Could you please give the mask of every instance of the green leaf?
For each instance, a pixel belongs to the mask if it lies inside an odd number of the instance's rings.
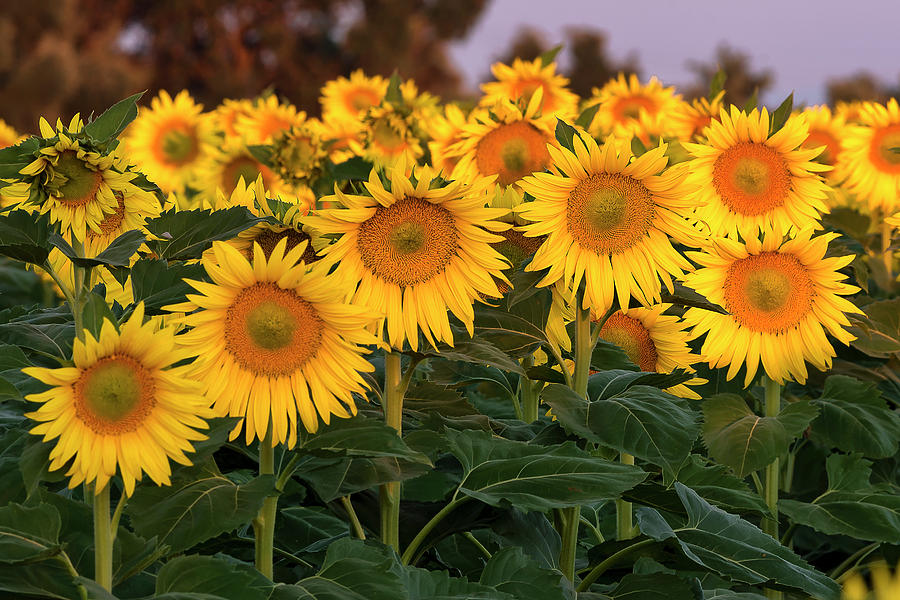
[[[169,264],[166,260],[158,260],[142,259],[135,263],[131,270],[131,284],[135,302],[144,301],[146,315],[167,314],[161,307],[185,301],[186,294],[197,293],[195,289],[183,280],[188,279],[203,281],[207,279],[205,270],[200,263],[189,264],[173,263]]]
[[[381,421],[360,416],[347,419],[334,419],[329,425],[323,426],[316,434],[301,433],[302,438],[299,444],[298,453],[313,453],[324,452],[341,456],[360,457],[391,457],[431,465],[428,457],[409,448],[397,434],[396,430]]]
[[[409,595],[407,600],[515,600],[515,596],[501,592],[492,587],[468,581],[464,578],[452,578],[446,571],[430,570],[409,567],[405,567],[402,574],[404,581],[404,585]]]
[[[841,588],[832,580],[813,568],[801,558],[747,521],[710,505],[689,488],[676,481],[676,491],[688,515],[687,523],[683,527],[673,528],[654,510],[641,507],[636,509],[636,517],[642,533],[658,541],[673,540],[688,559],[705,568],[736,581],[757,585],[766,584],[780,589],[799,590],[821,600],[838,600]]]
[[[769,510],[760,496],[749,488],[746,482],[728,473],[725,466],[708,462],[705,458],[698,455],[691,455],[689,460],[678,472],[678,481],[691,488],[706,500],[724,510],[741,513],[752,512],[763,514],[768,514]]]
[[[274,155],[274,148],[270,145],[248,145],[247,149],[256,160],[267,167],[272,168],[273,166],[272,160]],[[245,183],[249,186],[254,182],[247,181]]]
[[[36,264],[45,263],[51,248],[49,241],[49,219],[47,215],[37,215],[21,210],[15,210],[0,215],[0,255],[6,256],[18,261]]]
[[[725,71],[720,67],[710,82],[708,100],[713,101],[718,94],[724,90],[724,85],[727,78]]]
[[[820,409],[821,413],[812,423],[812,434],[827,446],[833,446],[847,452],[860,452],[869,458],[888,458],[897,452],[900,439],[900,416],[888,407],[874,383],[861,381],[842,375],[833,375],[826,379],[822,397],[812,402]]]
[[[813,404],[808,400],[801,400],[787,403],[783,407],[777,417],[778,421],[783,425],[789,437],[794,438],[800,437],[807,429],[812,421],[819,415],[819,408]]]
[[[793,93],[792,91],[770,116],[770,125],[769,134],[771,135],[777,132],[784,126],[791,114],[793,107]]]
[[[402,104],[403,100],[402,93],[400,88],[402,81],[396,69],[389,79],[387,90],[384,97],[384,101],[396,105]]]
[[[723,314],[729,314],[724,308],[716,304],[711,303],[702,295],[678,282],[674,282],[671,294],[665,287],[661,291],[661,302],[668,303],[687,308],[692,307],[700,308]]]
[[[419,462],[412,462],[392,457],[378,457],[374,458],[360,457],[353,458],[336,456],[332,457],[314,456],[306,456],[298,462],[295,476],[309,483],[319,497],[326,503],[343,496],[372,488],[391,481],[400,481],[420,476],[430,471],[429,467]]]
[[[556,567],[561,546],[561,539],[559,534],[553,527],[545,515],[538,512],[523,512],[513,508],[504,512],[499,518],[492,520],[491,525],[492,530],[503,538],[507,546],[519,547],[543,568],[551,569]]]
[[[235,600],[267,600],[273,584],[263,585],[266,581],[249,565],[241,565],[236,562],[213,556],[188,555],[176,557],[168,561],[159,571],[156,578],[156,595],[179,593],[200,593]]]
[[[566,600],[572,597],[571,584],[564,579],[560,571],[542,568],[517,547],[506,547],[493,554],[485,566],[480,579],[481,584],[491,586],[501,592],[507,593],[516,598],[527,598],[531,600]]]
[[[541,66],[545,67],[553,63],[556,57],[563,47],[564,45],[560,44],[540,54],[539,58]]]
[[[5,341],[22,348],[57,357],[66,358],[70,357],[72,345],[75,336],[74,329],[74,323],[54,323],[40,324],[18,321],[0,324],[0,337]]]
[[[43,599],[82,600],[80,595],[71,575],[60,561],[54,560],[28,564],[9,565],[0,563],[0,592],[3,596],[13,599],[38,598]]]
[[[493,506],[499,506],[507,502],[523,510],[541,510],[574,506],[617,497],[643,480],[647,474],[642,470],[591,456],[571,443],[555,446],[533,446],[523,443],[494,437],[484,432],[447,430],[448,448],[463,464],[464,475],[458,491]]]
[[[361,157],[353,157],[343,162],[337,164],[330,168],[330,173],[333,179],[337,182],[352,180],[359,181],[363,181],[367,180],[374,164]]]
[[[130,260],[147,238],[142,232],[135,230],[125,232],[119,236],[102,252],[95,257],[87,258],[79,256],[72,247],[62,236],[55,232],[51,233],[49,237],[49,243],[57,248],[74,264],[83,268],[90,268],[101,265],[125,268],[130,265]]]
[[[574,152],[574,137],[578,135],[576,130],[572,126],[560,119],[557,119],[557,124],[555,130],[555,137],[562,147]]]
[[[546,342],[546,335],[542,329],[523,317],[498,308],[487,306],[475,306],[475,337],[481,340],[487,341],[507,354],[518,357],[525,356],[532,353],[542,344]]]
[[[241,232],[258,223],[270,221],[269,219],[256,217],[245,207],[237,206],[224,210],[211,211],[205,210],[176,211],[172,209],[147,222],[146,227],[149,232],[160,239],[147,242],[148,246],[160,258],[171,260],[186,260],[200,258],[203,252],[212,246],[212,241],[233,239]]]
[[[647,148],[639,137],[635,136],[630,139],[630,147],[633,155],[637,157],[642,156],[647,150]]]
[[[669,374],[653,373],[628,370],[611,369],[601,371],[590,376],[588,386],[588,396],[593,400],[609,398],[616,396],[637,385],[654,387],[663,389],[677,385],[690,379],[694,376],[683,371],[677,371]]]
[[[543,390],[542,397],[553,409],[553,413],[565,429],[591,442],[600,443],[660,466],[673,478],[688,455],[699,432],[697,417],[686,401],[648,386],[636,386],[611,397],[588,402],[566,386],[552,383]]]
[[[217,470],[197,470],[193,477],[187,475],[173,482],[171,487],[152,484],[142,484],[137,487],[126,508],[136,532],[145,537],[158,536],[159,543],[170,546],[170,553],[178,553],[212,537],[232,530],[250,521],[258,512],[264,499],[274,491],[274,476],[262,476],[242,485],[238,485],[220,474]]]
[[[757,86],[754,90],[752,95],[748,99],[743,108],[743,112],[749,113],[754,109],[758,108],[758,101],[759,87]]]
[[[619,370],[624,370],[640,372],[640,368],[632,362],[625,351],[617,345],[601,338],[597,342],[592,353],[591,362],[591,368],[598,371]]]
[[[55,555],[60,551],[59,543],[60,519],[59,514],[53,506],[46,504],[28,507],[12,503],[4,507],[0,507],[0,563],[18,563],[38,560]]]
[[[512,372],[522,375],[524,372],[519,362],[510,357],[507,353],[485,340],[473,338],[467,339],[455,332],[455,341],[452,347],[444,343],[439,344],[437,351],[429,350],[413,353],[421,357],[439,358],[451,361],[458,361],[481,364],[508,372]]]
[[[663,573],[648,573],[644,574],[630,574],[621,579],[616,587],[608,594],[612,600],[621,599],[660,600],[683,599],[693,599],[702,600],[702,594],[698,597],[690,582],[679,576]]]
[[[91,333],[98,340],[100,333],[104,321],[108,321],[116,326],[118,322],[109,307],[104,297],[92,292],[87,294],[82,311],[82,323],[85,329]]]
[[[854,314],[851,319],[852,326],[847,330],[858,338],[850,343],[855,348],[868,355],[877,358],[887,358],[900,353],[900,298],[872,302],[864,306],[866,319]]]
[[[335,542],[329,546],[321,569],[317,575],[300,581],[295,585],[304,589],[309,593],[309,598],[335,600],[396,600],[406,596],[396,557],[389,549],[354,539],[346,538]],[[327,591],[323,595],[317,591],[323,589]]]
[[[582,111],[576,120],[575,125],[584,129],[588,129],[600,107],[600,103],[596,103],[590,106],[589,106]]]
[[[0,149],[0,179],[17,179],[20,174],[20,170],[32,162],[34,155],[39,149],[40,141],[33,136],[15,145]],[[0,189],[9,183],[0,181]]]
[[[276,542],[281,547],[290,548],[292,553],[318,552],[326,549],[333,541],[349,535],[349,528],[347,523],[320,507],[292,506],[279,511],[278,524],[276,531]]]
[[[144,92],[140,92],[118,102],[109,108],[96,119],[85,125],[84,132],[100,144],[105,143],[115,138],[136,118],[138,113],[137,102],[143,96]]]

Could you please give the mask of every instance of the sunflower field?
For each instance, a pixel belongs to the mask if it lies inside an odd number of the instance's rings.
[[[900,599],[900,412],[900,289],[896,251],[900,218],[900,107],[896,101],[795,108],[791,96],[776,108],[726,105],[720,71],[706,98],[686,101],[670,86],[620,75],[582,99],[568,89],[552,54],[495,66],[479,100],[445,103],[406,80],[353,73],[321,88],[321,117],[311,117],[272,93],[204,109],[186,92],[126,98],[98,116],[39,121],[33,136],[0,124],[0,598],[220,600],[709,600]]]

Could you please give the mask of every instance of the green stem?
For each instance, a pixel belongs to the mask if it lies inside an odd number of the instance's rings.
[[[882,247],[882,257],[886,272],[886,280],[889,286],[892,285],[893,279],[893,254],[890,249],[892,238],[892,226],[882,221],[881,227]]]
[[[591,521],[586,518],[582,516],[580,519],[580,523],[584,524],[588,529],[594,536],[598,543],[604,543],[605,539],[600,531]]]
[[[354,509],[351,501],[349,495],[341,496],[341,502],[349,517],[354,534],[359,540],[365,540],[366,538],[363,528]]]
[[[454,499],[446,505],[426,523],[411,542],[402,555],[401,560],[402,564],[407,565],[411,564],[411,560],[420,546],[435,527],[451,512],[459,506],[469,500],[469,496],[462,496]]]
[[[527,423],[531,423],[539,419],[539,407],[540,401],[538,391],[533,381],[522,375],[519,380],[519,384],[523,414],[523,420]],[[524,372],[533,366],[533,355],[528,355],[520,361]]]
[[[629,546],[613,554],[601,562],[591,570],[589,574],[583,579],[577,588],[577,592],[582,592],[587,591],[594,582],[608,569],[624,557],[641,548],[655,543],[654,539],[646,539]]]
[[[580,522],[580,506],[576,506],[559,510],[562,521],[561,546],[559,560],[559,567],[565,577],[574,583],[575,575],[575,564],[577,549],[578,534]]]
[[[296,464],[299,462],[300,456],[299,454],[294,454],[286,465],[282,469],[276,481],[275,487],[278,492],[283,492],[287,482],[295,471],[296,469]]]
[[[273,580],[273,556],[275,524],[278,496],[274,494],[264,499],[263,504],[254,522],[256,545],[256,568],[268,579]],[[259,444],[259,469],[260,475],[275,475],[274,460],[274,447],[272,443],[272,424],[270,423],[265,437]]]
[[[111,591],[112,587],[112,558],[113,560],[110,513],[110,486],[108,482],[101,491],[94,496],[93,509],[94,538],[95,552],[95,581],[107,591]]]
[[[775,458],[773,462],[766,467],[765,474],[765,501],[772,517],[762,519],[763,531],[772,536],[775,540],[779,540],[778,511],[778,502],[780,478],[780,471],[779,458]],[[771,379],[765,374],[762,378],[765,390],[765,417],[777,417],[780,411],[781,397],[781,385]],[[766,597],[775,600],[782,598],[783,594],[779,591],[766,588]]]
[[[834,569],[829,575],[833,579],[839,579],[845,572],[867,556],[872,552],[879,548],[881,544],[880,542],[875,542],[854,553]]]
[[[118,502],[111,518],[110,529],[111,540],[114,544],[116,538],[119,522],[123,511],[127,503],[127,496],[123,493]]]
[[[617,540],[624,540],[631,539],[633,535],[632,514],[633,510],[632,503],[626,501],[621,499],[616,499],[617,525]],[[634,456],[626,453],[620,453],[620,462],[625,465],[634,465]]]
[[[398,436],[402,434],[402,412],[404,391],[401,370],[401,354],[394,352],[388,352],[385,356],[385,377],[383,410],[386,424],[393,428],[397,431]],[[380,489],[380,501],[381,533],[382,543],[392,547],[395,551],[400,552],[399,536],[400,481],[384,483]],[[415,365],[410,365],[409,374],[413,369]],[[410,379],[406,378],[406,384]]]
[[[66,569],[70,576],[74,578],[79,577],[79,574],[72,563],[70,558],[66,552],[61,550],[56,556],[57,560],[59,560]],[[81,600],[88,600],[88,593],[84,585],[79,583],[77,586]]]
[[[462,533],[463,537],[473,544],[486,559],[486,560],[490,560],[492,557],[491,553],[487,549],[471,532],[466,531]]]

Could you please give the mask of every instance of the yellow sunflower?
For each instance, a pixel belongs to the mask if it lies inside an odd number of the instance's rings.
[[[900,596],[900,567],[896,568],[893,573],[885,563],[879,562],[870,567],[871,583],[871,593],[859,571],[855,571],[843,582],[842,600],[897,600]]]
[[[0,149],[14,145],[26,138],[26,136],[20,134],[11,126],[2,119],[0,119]]]
[[[599,337],[622,348],[632,362],[645,372],[670,373],[676,369],[682,369],[693,373],[692,365],[702,360],[701,356],[692,353],[688,346],[689,334],[685,330],[687,324],[676,316],[662,314],[672,305],[668,304],[660,304],[647,308],[632,308],[626,312],[618,311],[609,317],[601,329]],[[686,386],[706,383],[703,379],[695,378],[686,382],[666,389],[671,394],[685,398],[700,399],[699,395]],[[597,320],[598,316],[595,312],[592,317]]]
[[[556,121],[539,116],[543,90],[539,87],[532,95],[525,110],[507,100],[497,103],[488,111],[475,113],[473,122],[465,125],[459,141],[448,148],[446,154],[451,157],[460,157],[452,175],[454,179],[466,179],[482,176],[496,176],[496,183],[501,186],[517,185],[523,177],[542,171],[551,163],[547,144],[555,145],[554,129]]]
[[[208,428],[205,420],[213,416],[200,385],[189,377],[190,366],[171,366],[191,356],[176,348],[173,328],[157,329],[153,322],[144,323],[144,304],[139,304],[129,319],[117,329],[112,322],[104,321],[98,340],[86,332],[85,341],[75,340],[73,350],[74,366],[58,368],[26,367],[22,372],[52,387],[41,393],[29,395],[26,399],[42,405],[25,416],[41,423],[29,431],[42,436],[45,442],[60,438],[50,453],[50,470],[58,470],[71,460],[68,472],[70,489],[81,483],[95,483],[95,493],[102,491],[118,470],[123,479],[125,494],[130,496],[144,471],[157,485],[169,485],[171,472],[168,459],[184,465],[192,464],[185,453],[194,451],[191,442],[207,439],[196,430]]]
[[[886,105],[869,102],[864,103],[860,109],[860,121],[862,125],[848,127],[843,143],[839,169],[846,177],[844,184],[850,192],[855,194],[863,201],[867,202],[871,210],[889,214],[900,208],[900,108],[896,99],[891,98]]]
[[[847,123],[851,123],[858,124],[860,121],[861,109],[863,105],[863,101],[854,101],[848,102],[842,101],[838,101],[835,106],[834,115],[841,117]]]
[[[672,110],[669,117],[668,130],[677,140],[684,142],[693,142],[705,138],[704,130],[708,127],[713,120],[718,120],[723,104],[724,91],[720,91],[712,100],[705,98],[694,99],[689,103],[685,101],[678,101],[676,105]]]
[[[629,141],[609,137],[601,147],[588,135],[575,135],[573,151],[550,147],[554,174],[539,173],[522,181],[521,188],[535,197],[535,201],[522,204],[515,210],[532,224],[523,227],[526,237],[548,236],[526,269],[531,270],[550,269],[538,285],[547,286],[562,280],[566,287],[576,290],[584,279],[586,283],[583,306],[604,314],[611,306],[616,295],[621,307],[627,307],[632,296],[645,306],[660,302],[661,277],[671,292],[672,276],[679,278],[692,266],[672,246],[669,236],[690,246],[699,247],[698,234],[684,217],[692,205],[691,190],[685,183],[685,170],[679,165],[667,169],[666,145],[662,144],[633,159]]]
[[[320,135],[327,150],[329,159],[337,165],[357,155],[352,148],[361,148],[363,136],[363,123],[358,119],[341,119],[334,118],[320,122]]]
[[[243,177],[245,183],[254,182],[261,175],[266,189],[275,194],[289,192],[290,188],[279,176],[253,156],[242,138],[231,138],[225,140],[221,146],[212,149],[195,171],[192,187],[198,190],[197,202],[202,206],[213,205],[216,201],[217,191],[220,190],[229,197]]]
[[[841,144],[846,125],[843,116],[833,112],[827,105],[806,107],[802,112],[807,121],[809,133],[805,141],[801,144],[803,148],[812,149],[821,147],[825,148],[814,160],[823,164],[834,167],[838,161],[841,148]],[[828,181],[834,181],[834,170],[826,174]]]
[[[408,110],[384,101],[381,105],[369,108],[361,120],[362,126],[362,134],[359,140],[349,139],[349,147],[356,155],[361,156],[378,166],[391,167],[399,162],[403,163],[403,157],[408,153],[418,160],[424,153],[422,146],[414,131],[414,123]]]
[[[602,88],[593,90],[593,96],[587,101],[587,106],[599,105],[599,109],[588,129],[596,138],[610,134],[625,137],[636,135],[646,140],[644,135],[648,129],[657,136],[663,131],[678,103],[680,96],[676,95],[673,87],[665,87],[653,76],[646,85],[642,85],[636,74],[627,77],[621,73],[616,78],[609,81]],[[642,113],[646,113],[643,122],[640,118]]]
[[[509,264],[489,244],[503,239],[489,232],[504,229],[509,225],[492,220],[504,214],[505,209],[484,208],[485,189],[490,185],[490,179],[478,178],[466,182],[438,180],[432,167],[418,167],[408,176],[409,161],[389,170],[390,184],[383,183],[374,169],[365,187],[370,196],[347,195],[337,190],[334,198],[343,207],[320,211],[305,221],[323,235],[341,236],[325,249],[323,263],[336,266],[333,275],[355,292],[351,301],[385,315],[379,330],[386,329],[388,342],[399,351],[406,340],[414,351],[418,349],[418,330],[433,345],[438,341],[454,343],[447,312],[448,308],[473,333],[473,301],[480,297],[501,297],[495,279],[509,284],[502,272]]]
[[[208,116],[202,113],[202,105],[196,104],[187,91],[183,90],[172,99],[164,89],[153,99],[149,110],[142,110],[126,131],[127,136],[124,140],[125,151],[149,178],[165,192],[181,191],[189,181],[193,170],[203,158],[208,146],[213,143],[212,126]]]
[[[707,142],[703,144],[684,143],[685,147],[695,157],[689,162],[691,174],[688,180],[700,188],[696,215],[708,225],[713,237],[741,235],[745,239],[756,238],[760,230],[774,227],[787,232],[792,228],[801,229],[818,226],[821,213],[828,211],[825,201],[828,188],[818,173],[830,170],[828,166],[813,161],[823,149],[807,149],[802,146],[809,134],[806,120],[801,116],[789,119],[779,131],[770,135],[769,111],[755,109],[748,114],[732,106],[730,112],[723,109],[719,121],[713,121],[707,129]]]
[[[446,104],[444,108],[443,114],[436,116],[425,123],[428,135],[432,139],[427,143],[431,157],[431,164],[444,173],[448,175],[452,172],[459,160],[459,156],[448,154],[447,150],[460,141],[465,126],[469,120],[467,116],[457,104]]]
[[[696,308],[687,309],[684,320],[692,326],[691,338],[707,334],[700,352],[713,368],[728,366],[727,379],[732,379],[742,366],[746,365],[745,386],[751,384],[760,363],[768,376],[779,384],[790,378],[804,384],[807,376],[806,361],[823,371],[828,369],[835,354],[826,332],[845,344],[856,338],[843,328],[850,325],[845,313],[863,313],[843,296],[856,293],[859,288],[842,282],[847,276],[837,271],[853,262],[854,256],[825,257],[829,242],[840,234],[830,233],[813,238],[811,229],[804,229],[792,239],[784,240],[781,234],[769,231],[760,238],[750,238],[744,243],[720,237],[706,252],[688,252],[689,256],[703,267],[685,277],[685,284],[728,311],[727,315]]]
[[[380,104],[387,90],[388,82],[380,76],[368,77],[359,69],[351,73],[350,78],[340,77],[335,80],[328,81],[322,88],[321,104],[323,120],[327,123],[332,120],[352,121],[357,120],[364,114],[367,109]]]
[[[544,65],[540,57],[530,62],[516,57],[511,66],[499,62],[492,65],[491,70],[497,81],[481,84],[484,95],[479,103],[483,106],[489,107],[503,100],[511,100],[516,103],[521,97],[527,103],[537,88],[542,88],[543,102],[540,110],[545,115],[571,120],[576,116],[579,100],[578,96],[567,88],[569,80],[555,72],[557,66],[555,62]]]
[[[252,101],[247,99],[233,100],[235,99],[225,99],[213,112],[211,116],[211,120],[215,129],[223,134],[227,138],[239,138],[241,137],[235,127],[239,117],[243,115],[249,115],[253,107]]]
[[[227,243],[214,242],[212,256],[205,256],[201,261],[213,283],[185,280],[200,293],[188,296],[188,301],[165,308],[170,311],[189,313],[181,321],[192,329],[176,338],[178,345],[199,356],[193,365],[195,377],[201,380],[217,415],[243,418],[230,435],[233,440],[244,430],[247,445],[257,438],[262,442],[271,429],[272,446],[283,442],[293,448],[297,438],[297,414],[305,430],[315,432],[318,427],[317,413],[327,425],[332,415],[345,418],[357,413],[352,394],[363,393],[367,387],[360,374],[375,369],[363,356],[366,346],[378,342],[366,329],[376,317],[366,308],[342,304],[343,292],[332,279],[298,261],[307,246],[301,243],[285,254],[286,240],[282,239],[267,258],[258,244],[254,245],[252,262]]]
[[[329,153],[323,137],[323,129],[319,120],[311,119],[301,124],[281,132],[272,139],[272,161],[273,169],[282,179],[295,185],[305,185],[312,178],[321,173],[325,160]]]
[[[298,110],[290,103],[282,102],[274,95],[258,98],[247,111],[237,114],[234,123],[234,130],[250,144],[269,144],[277,135],[294,127],[301,127],[306,119],[306,113]]]
[[[41,155],[20,171],[22,183],[27,183],[28,187],[12,186],[6,189],[9,194],[19,193],[23,195],[17,200],[24,200],[34,187],[47,196],[38,209],[41,214],[49,213],[51,222],[60,222],[63,233],[73,235],[78,241],[84,241],[88,231],[102,233],[101,224],[118,211],[120,198],[130,198],[133,210],[153,214],[156,198],[131,183],[138,173],[128,171],[125,162],[116,154],[102,155],[96,152],[86,150],[70,135],[80,132],[83,125],[77,114],[66,129],[59,121],[55,131],[45,119],[40,120],[41,133],[44,139],[58,138],[57,142],[40,150]]]

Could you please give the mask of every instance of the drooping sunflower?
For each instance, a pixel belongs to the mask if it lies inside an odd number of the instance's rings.
[[[484,207],[486,189],[490,184],[490,179],[478,178],[465,182],[440,180],[430,166],[419,167],[407,174],[411,163],[407,160],[389,171],[389,182],[383,182],[374,169],[365,187],[370,196],[349,195],[338,191],[333,198],[343,207],[320,211],[305,221],[322,234],[341,236],[325,249],[323,263],[336,266],[333,275],[354,291],[352,303],[368,306],[385,317],[380,327],[392,347],[400,350],[406,340],[414,351],[418,349],[418,330],[434,346],[438,340],[453,344],[453,335],[447,313],[448,309],[473,332],[473,301],[480,297],[496,298],[501,296],[495,281],[509,283],[501,271],[509,265],[489,244],[503,239],[489,231],[504,229],[509,225],[493,220],[507,211]]]
[[[688,346],[689,334],[685,330],[687,324],[676,316],[662,314],[672,305],[668,304],[660,304],[647,308],[631,308],[626,312],[618,311],[609,317],[601,329],[599,337],[620,347],[641,370],[647,372],[670,373],[676,369],[682,369],[693,373],[692,365],[702,360],[701,356],[693,353]],[[695,378],[684,383],[665,389],[671,394],[685,398],[700,399],[699,395],[687,386],[705,383],[703,379]]]
[[[59,438],[50,454],[50,470],[58,470],[71,460],[68,472],[70,489],[81,483],[94,483],[95,493],[99,493],[118,470],[123,479],[125,494],[130,496],[144,471],[157,485],[169,485],[171,472],[168,459],[184,465],[192,464],[185,453],[193,451],[192,442],[207,439],[199,430],[208,428],[205,420],[213,416],[200,385],[189,376],[190,366],[171,366],[191,356],[176,348],[173,328],[158,329],[152,321],[144,324],[144,310],[142,302],[118,331],[110,320],[104,322],[97,340],[87,331],[84,341],[75,340],[73,350],[74,366],[58,368],[28,367],[22,372],[53,387],[41,393],[29,395],[26,399],[42,405],[26,416],[41,423],[29,431],[42,436],[45,442]]]
[[[891,214],[900,208],[900,137],[900,104],[893,98],[885,105],[868,101],[861,106],[859,119],[862,125],[848,127],[843,143],[839,164],[839,172],[846,176],[844,185],[862,201],[867,202],[871,210]]]
[[[380,104],[388,87],[388,82],[380,76],[367,77],[360,68],[351,73],[349,78],[342,77],[326,82],[321,91],[322,95],[320,99],[323,119],[326,123],[334,119],[348,121],[358,120],[369,108]]]
[[[664,87],[656,77],[652,77],[644,86],[636,75],[632,74],[627,77],[621,73],[616,78],[609,81],[600,89],[595,88],[586,106],[600,105],[598,110],[588,129],[594,137],[602,137],[612,134],[622,137],[638,136],[646,141],[647,132],[657,135],[663,132],[673,111],[678,105],[679,98],[673,87]],[[645,117],[642,122],[640,115],[645,112]]]
[[[254,245],[252,262],[227,243],[214,242],[211,256],[204,256],[202,263],[213,283],[185,280],[200,293],[187,296],[189,301],[166,307],[169,311],[188,313],[181,322],[193,329],[177,337],[177,344],[197,356],[193,375],[201,380],[217,415],[242,418],[230,437],[236,439],[243,428],[247,445],[257,438],[262,442],[270,433],[272,446],[283,442],[293,448],[297,438],[297,414],[306,431],[316,432],[319,416],[328,425],[331,415],[346,418],[357,412],[352,394],[365,392],[366,386],[360,374],[374,369],[364,357],[365,347],[378,341],[367,329],[377,316],[366,308],[342,303],[344,291],[320,271],[309,270],[300,259],[307,244],[301,243],[285,253],[287,239],[282,239],[266,258],[260,245]]]
[[[568,288],[577,289],[583,279],[587,282],[583,306],[605,314],[617,295],[621,307],[627,307],[632,296],[645,306],[660,302],[661,278],[671,292],[673,276],[679,279],[692,265],[672,247],[669,236],[690,246],[699,247],[700,237],[683,215],[692,207],[691,188],[685,184],[685,170],[679,165],[667,169],[666,144],[661,145],[634,159],[629,141],[609,137],[601,148],[589,135],[575,135],[574,151],[550,147],[553,174],[540,173],[524,179],[520,186],[536,198],[517,207],[517,214],[532,222],[522,228],[527,237],[548,236],[526,269],[531,270],[550,269],[538,285],[547,286],[561,280]]]
[[[718,120],[723,104],[724,91],[720,91],[712,100],[705,98],[694,99],[690,102],[678,101],[669,116],[668,131],[678,140],[684,142],[693,142],[705,138],[704,131],[713,120]]]
[[[567,88],[569,80],[563,76],[556,73],[556,62],[551,62],[545,65],[540,57],[530,62],[515,57],[512,66],[497,62],[492,65],[491,70],[497,81],[482,84],[481,88],[484,94],[480,102],[481,106],[489,107],[501,101],[508,100],[515,102],[522,98],[527,103],[537,88],[542,88],[543,102],[540,109],[544,115],[570,120],[576,116],[579,100],[578,96]]]
[[[713,121],[707,129],[707,142],[703,144],[684,143],[686,149],[695,157],[690,162],[689,181],[699,187],[696,215],[706,223],[714,237],[740,235],[745,239],[756,238],[760,230],[774,227],[787,232],[792,228],[801,229],[817,226],[821,213],[827,212],[826,195],[829,188],[818,174],[831,168],[814,161],[822,148],[808,149],[802,146],[809,134],[806,120],[801,116],[789,119],[780,130],[770,135],[769,111],[755,109],[748,114],[732,106],[730,111],[722,110],[719,121]]]
[[[152,100],[150,110],[143,110],[126,131],[125,151],[134,162],[138,164],[143,172],[166,193],[174,191],[180,192],[189,181],[193,171],[202,159],[209,146],[213,143],[212,126],[209,116],[202,113],[203,105],[196,104],[187,91],[183,90],[173,98],[164,89]]]
[[[496,176],[496,183],[501,186],[517,185],[525,176],[544,170],[551,162],[547,144],[557,144],[553,132],[556,121],[539,116],[543,90],[539,87],[532,95],[525,110],[507,100],[500,102],[492,107],[490,111],[476,113],[473,121],[464,127],[459,142],[447,148],[447,156],[459,157],[452,175],[453,179],[467,179],[477,177]]]
[[[295,106],[289,103],[281,101],[273,94],[265,97],[258,98],[246,112],[237,113],[234,123],[234,128],[238,135],[244,138],[248,144],[269,144],[277,135],[294,127],[301,127],[306,119],[306,113],[298,110]]]
[[[856,338],[843,328],[851,325],[845,315],[862,312],[843,296],[857,293],[859,288],[842,282],[847,278],[839,270],[851,263],[855,256],[825,257],[828,243],[840,234],[830,233],[812,237],[812,229],[805,229],[786,241],[780,232],[768,231],[760,238],[750,238],[744,243],[721,237],[704,252],[688,252],[689,256],[703,267],[685,277],[684,283],[731,313],[726,315],[699,308],[689,308],[683,318],[692,327],[691,338],[707,334],[700,352],[713,368],[722,368],[728,365],[727,378],[732,380],[742,366],[746,365],[745,386],[751,384],[760,363],[770,379],[780,383],[789,378],[803,384],[807,378],[806,360],[823,372],[828,369],[835,354],[826,332],[845,344]]]

